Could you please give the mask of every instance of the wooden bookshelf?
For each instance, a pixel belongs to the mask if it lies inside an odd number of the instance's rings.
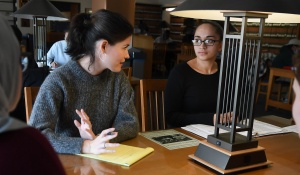
[[[299,24],[287,23],[266,23],[264,29],[263,39],[262,44],[262,50],[276,54],[278,54],[282,46],[288,43],[290,39],[299,37]],[[248,23],[247,33],[250,35],[252,34],[254,35],[258,32],[258,28],[259,24],[257,23]],[[236,22],[232,23],[239,31],[241,27],[241,22]]]
[[[147,25],[149,29],[148,34],[154,38],[155,38],[161,35],[161,30],[160,26],[162,21],[162,7],[159,5],[155,5],[143,4],[137,3],[135,7],[135,19],[134,26],[138,28],[140,21],[142,21]]]

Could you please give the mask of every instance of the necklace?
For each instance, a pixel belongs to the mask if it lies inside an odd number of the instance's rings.
[[[213,62],[213,64],[211,67],[209,64],[205,65],[201,64],[201,62],[198,62],[196,58],[193,64],[193,62],[192,62],[189,64],[195,71],[200,73],[202,74],[209,75],[213,74],[218,71],[218,67],[216,62]]]

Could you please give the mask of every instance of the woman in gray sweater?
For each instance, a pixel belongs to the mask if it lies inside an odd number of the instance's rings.
[[[49,140],[57,153],[79,154],[77,153],[89,153],[98,154],[112,151],[105,148],[109,147],[117,147],[119,142],[136,137],[139,128],[137,115],[134,104],[134,93],[129,81],[121,68],[125,60],[129,58],[128,50],[133,32],[133,27],[126,19],[119,14],[105,10],[100,10],[91,15],[82,13],[74,17],[70,25],[70,31],[67,39],[68,43],[68,47],[66,53],[70,55],[72,59],[68,63],[52,72],[46,79],[42,85],[34,105],[29,124],[40,130]]]

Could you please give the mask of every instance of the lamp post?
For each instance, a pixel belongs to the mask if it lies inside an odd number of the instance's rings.
[[[33,33],[34,41],[33,39],[34,53],[34,57],[37,62],[43,62],[43,66],[47,64],[46,42],[46,36],[47,20],[51,20],[62,21],[68,20],[56,7],[47,0],[31,0],[23,6],[18,10],[12,14],[13,17],[20,18],[29,19],[33,19]]]
[[[207,141],[201,141],[194,155],[190,155],[190,157],[203,164],[223,174],[267,165],[271,162],[266,159],[264,148],[258,146],[258,141],[252,138],[253,120],[253,110],[260,58],[260,52],[262,43],[263,29],[266,21],[279,23],[283,21],[287,23],[300,23],[300,9],[298,8],[300,4],[299,0],[291,2],[290,4],[283,0],[263,0],[259,1],[247,0],[186,0],[171,12],[171,15],[192,18],[219,20],[225,20],[224,27],[224,35],[220,71],[220,76],[218,92],[218,100],[216,110],[217,117],[215,127],[215,131],[213,135],[208,136]],[[242,21],[240,33],[229,33],[229,21]],[[259,22],[259,31],[253,35],[247,33],[247,22]],[[223,121],[220,117],[232,112],[233,116],[232,121],[227,120]],[[242,136],[239,132],[247,131],[247,136]],[[220,128],[229,132],[220,134]]]

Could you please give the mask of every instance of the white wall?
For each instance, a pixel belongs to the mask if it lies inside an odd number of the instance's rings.
[[[169,25],[170,24],[170,20],[171,16],[169,11],[163,10],[162,13],[162,20],[166,21]]]
[[[80,3],[80,12],[85,12],[85,8],[92,8],[92,0],[55,0],[53,1],[69,2]],[[17,24],[19,28],[23,34],[27,34],[28,33],[33,34],[33,20],[30,20],[30,27],[21,27],[21,19],[17,19]],[[19,5],[16,6],[19,7]],[[18,1],[17,2],[18,4]]]

